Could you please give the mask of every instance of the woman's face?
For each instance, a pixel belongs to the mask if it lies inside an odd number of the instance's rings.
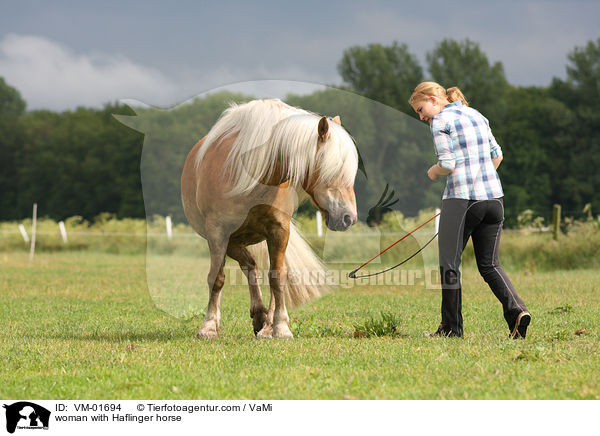
[[[413,108],[417,114],[419,114],[421,120],[425,121],[430,122],[432,118],[440,112],[443,108],[437,98],[433,96],[429,96],[427,100],[422,100],[414,104]]]

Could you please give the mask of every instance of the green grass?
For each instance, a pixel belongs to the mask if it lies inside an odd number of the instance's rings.
[[[247,288],[240,286],[226,286],[222,299],[223,332],[219,340],[199,341],[194,336],[203,319],[178,320],[157,309],[145,285],[145,256],[84,252],[39,253],[30,265],[26,253],[0,253],[0,353],[1,359],[0,398],[75,399],[345,399],[600,399],[599,383],[600,278],[597,270],[507,272],[534,316],[526,341],[509,340],[500,305],[472,267],[463,270],[465,338],[429,339],[423,333],[438,328],[440,293],[418,287],[356,286],[350,289],[342,288],[290,312],[295,340],[256,340],[252,334]],[[379,333],[355,338],[357,327],[370,327]],[[199,293],[206,293],[204,279],[198,285]]]

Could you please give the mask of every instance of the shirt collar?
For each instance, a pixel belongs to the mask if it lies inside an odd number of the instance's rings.
[[[457,101],[447,104],[441,111],[432,118],[432,120],[436,118],[437,117],[439,117],[442,112],[448,109],[457,108],[464,106],[464,105],[461,100],[457,100]]]
[[[452,108],[459,107],[463,106],[463,105],[462,101],[458,100],[453,102],[445,106],[442,110],[444,110],[448,108]]]

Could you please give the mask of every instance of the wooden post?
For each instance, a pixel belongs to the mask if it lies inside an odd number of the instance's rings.
[[[29,243],[30,239],[29,238],[26,230],[23,224],[19,224],[18,227],[20,231],[25,243]]]
[[[33,208],[32,233],[30,249],[29,261],[32,261],[34,256],[35,248],[36,237],[37,221],[37,203],[34,203]]]
[[[59,224],[59,228],[63,242],[64,244],[68,243],[68,239],[66,229],[64,222],[65,221],[61,221],[57,224]]]
[[[561,206],[557,204],[555,204],[553,208],[553,222],[552,226],[553,232],[553,240],[557,240],[560,232],[561,210]]]
[[[320,211],[317,211],[316,214],[317,237],[322,237],[323,233],[322,226],[322,215]]]
[[[169,215],[165,217],[166,229],[167,237],[170,242],[172,239],[172,220],[170,215]]]

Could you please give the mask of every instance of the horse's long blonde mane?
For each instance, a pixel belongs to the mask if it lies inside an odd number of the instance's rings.
[[[196,158],[196,165],[199,165],[207,149],[212,146],[217,146],[224,139],[233,135],[238,135],[225,164],[225,170],[233,187],[229,195],[239,195],[252,190],[263,180],[267,180],[273,175],[278,161],[285,164],[283,168],[284,176],[292,186],[297,187],[303,183],[306,176],[318,172],[318,182],[348,186],[353,185],[358,165],[358,155],[352,139],[345,129],[333,121],[329,120],[329,135],[327,141],[318,145],[318,123],[321,117],[308,111],[290,106],[277,99],[257,100],[241,105],[232,104],[223,114],[208,134]]]

